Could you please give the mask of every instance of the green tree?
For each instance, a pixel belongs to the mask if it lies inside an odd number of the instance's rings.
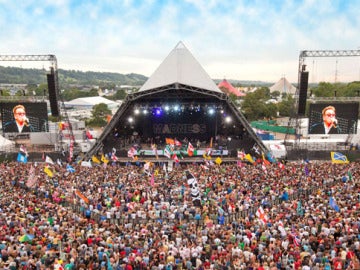
[[[92,111],[91,110],[92,116],[92,118],[87,121],[86,120],[86,124],[89,126],[96,127],[102,127],[106,125],[107,124],[107,120],[106,119],[108,115],[111,115],[111,111],[105,103],[99,103],[101,104],[94,105]]]
[[[272,105],[266,106],[265,102],[270,99],[270,90],[266,87],[262,87],[251,93],[249,93],[243,98],[243,102],[241,104],[241,109],[249,121],[261,119],[268,116],[273,109]]]
[[[295,104],[295,100],[291,95],[287,95],[282,101],[278,103],[278,109],[280,116],[291,116],[293,113]]]

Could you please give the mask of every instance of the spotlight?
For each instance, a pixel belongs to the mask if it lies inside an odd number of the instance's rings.
[[[169,111],[170,108],[167,104],[164,109],[166,110],[164,111]]]
[[[139,109],[135,109],[134,111],[135,115],[138,115],[140,113]]]
[[[131,117],[129,117],[128,120],[129,123],[132,123],[133,122],[133,118]]]
[[[146,110],[145,108],[143,111],[143,115],[144,113],[146,115],[148,112],[147,108]]]
[[[230,123],[232,120],[230,116],[226,116],[228,117],[225,117],[225,121],[226,123]]]
[[[216,112],[215,111],[213,108],[210,108],[208,111],[209,114],[212,115]]]
[[[162,109],[160,108],[155,108],[153,112],[154,115],[157,116],[161,116],[162,112]]]
[[[178,112],[177,111],[179,110],[179,106],[177,105],[174,106],[174,111]]]

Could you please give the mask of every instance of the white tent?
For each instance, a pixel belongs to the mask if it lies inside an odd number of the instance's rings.
[[[82,108],[90,108],[90,109],[95,105],[102,103],[107,104],[110,109],[113,108],[118,107],[120,104],[114,101],[98,96],[94,96],[96,97],[89,97],[79,98],[72,100],[68,102],[65,102],[65,106],[68,107],[68,106]]]
[[[7,139],[0,135],[0,151],[5,151],[15,146],[15,143],[12,141]]]
[[[278,91],[282,94],[284,93],[288,94],[295,95],[296,91],[297,88],[290,83],[285,77],[282,77],[279,81],[270,87],[269,86],[270,92]]]

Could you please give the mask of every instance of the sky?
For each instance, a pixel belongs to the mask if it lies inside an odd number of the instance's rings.
[[[360,0],[231,0],[146,0],[142,1],[122,0],[0,0],[0,55],[40,55],[55,54],[59,69],[86,71],[115,72],[123,74],[134,73],[150,76],[181,40],[212,79],[256,80],[274,82],[285,76],[290,82],[298,82],[299,53],[304,50],[360,50]],[[360,57],[336,58],[305,58],[309,74],[309,82],[327,81],[343,81],[360,80]],[[0,66],[47,67],[48,63],[3,62]]]

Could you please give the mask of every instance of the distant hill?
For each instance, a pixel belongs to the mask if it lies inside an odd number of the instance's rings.
[[[114,84],[119,85],[142,86],[148,78],[144,75],[132,73],[128,74],[124,74],[107,72],[97,72],[89,71],[85,72],[81,71],[58,69],[59,82],[63,87],[69,85],[95,85]],[[36,84],[47,83],[46,78],[48,71],[41,69],[10,67],[6,67],[0,66],[0,84]],[[234,86],[269,86],[273,83],[258,81],[253,81],[237,80],[227,79]],[[223,80],[217,79],[213,80],[217,84]]]
[[[118,85],[124,85],[139,86],[143,85],[148,78],[142,75],[133,73],[128,74],[124,74],[105,72],[93,72],[89,71],[87,72],[71,70],[67,70],[59,69],[58,71],[59,83],[62,85],[99,85],[108,83],[112,83]],[[46,76],[48,71],[41,69],[30,69],[14,67],[6,67],[0,66],[0,83],[27,84],[34,84],[47,83]]]

